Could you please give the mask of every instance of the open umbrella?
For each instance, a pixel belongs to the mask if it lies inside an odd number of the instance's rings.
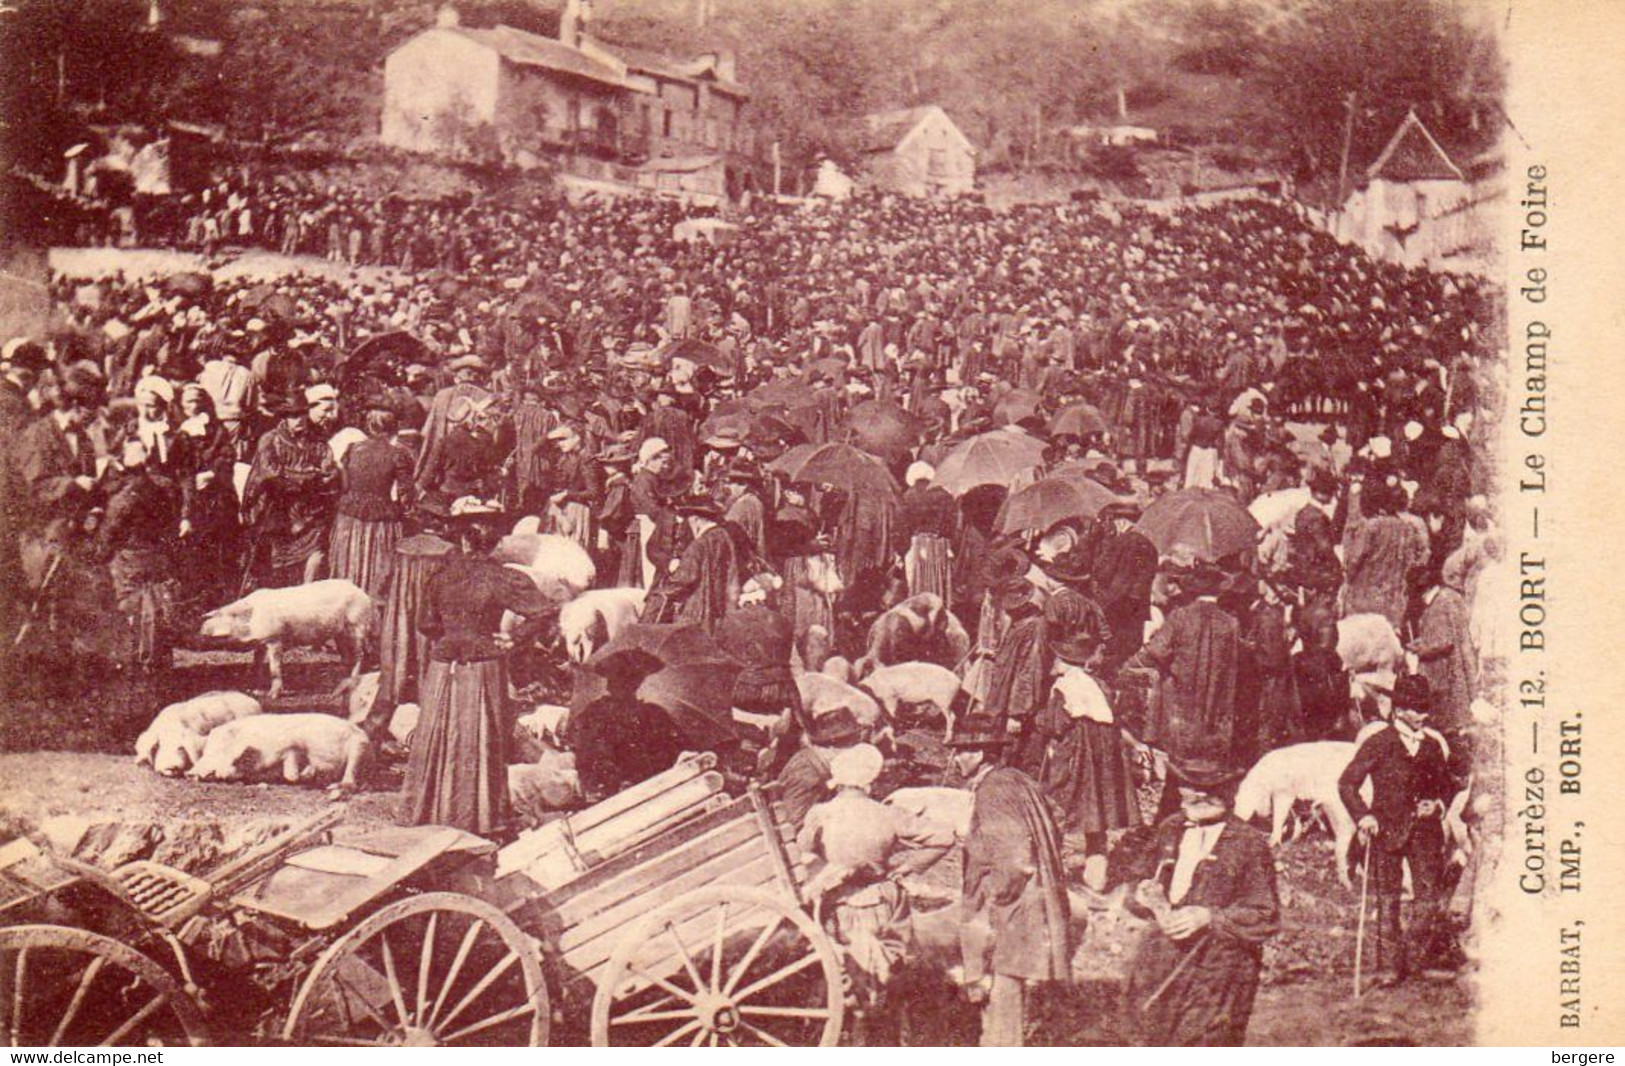
[[[391,331],[371,336],[360,343],[339,360],[336,371],[345,378],[362,374],[381,363],[402,367],[416,363],[432,362],[431,351],[420,339],[405,331]]]
[[[733,686],[741,667],[703,628],[689,623],[655,625],[638,623],[630,626],[597,651],[577,671],[571,710],[579,711],[608,691],[601,669],[612,663],[621,670],[627,661],[639,661],[647,671],[638,681],[637,698],[665,709],[693,747],[704,748],[735,736],[731,713]]]
[[[1220,490],[1190,488],[1173,491],[1153,501],[1140,518],[1138,525],[1162,555],[1169,555],[1179,546],[1187,547],[1200,558],[1213,562],[1228,555],[1255,550],[1261,531],[1260,524],[1234,497]]]
[[[745,399],[752,404],[781,406],[788,410],[795,410],[816,407],[822,402],[822,394],[807,384],[791,378],[782,378],[769,381],[759,386],[746,395]]]
[[[996,403],[992,412],[992,419],[996,425],[1009,425],[1036,414],[1042,402],[1042,396],[1034,390],[1026,389],[1014,389],[1004,394]]]
[[[936,484],[957,497],[980,485],[1010,485],[1020,476],[1038,466],[1043,461],[1044,443],[1017,429],[1008,427],[969,438],[953,448],[936,466]]]
[[[1094,405],[1086,403],[1077,403],[1064,408],[1051,419],[1048,425],[1048,431],[1052,436],[1069,435],[1081,437],[1089,435],[1109,432],[1109,427],[1103,415]]]
[[[732,716],[732,705],[735,683],[743,666],[731,658],[717,659],[689,661],[665,666],[645,678],[637,690],[637,699],[662,708],[671,716],[690,747],[705,749],[739,738]]]
[[[919,441],[922,428],[921,420],[890,401],[870,400],[857,405],[849,412],[847,420],[847,438],[865,451],[893,463],[906,459],[910,451]]]
[[[736,368],[734,359],[714,345],[694,339],[684,339],[667,346],[661,352],[668,365],[673,359],[682,358],[698,366],[709,366],[720,374],[732,377]]]
[[[833,442],[822,444],[804,444],[792,448],[768,465],[787,474],[792,481],[810,484],[828,484],[853,496],[876,495],[894,499],[897,489],[895,479],[880,460],[848,443]]]
[[[1000,533],[1043,532],[1063,521],[1095,517],[1105,506],[1119,499],[1108,490],[1094,482],[1079,479],[1048,477],[1014,493],[1006,500],[996,520],[996,528]]]

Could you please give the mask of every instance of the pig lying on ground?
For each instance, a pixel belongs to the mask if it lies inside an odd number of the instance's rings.
[[[944,604],[941,597],[933,593],[922,593],[907,598],[878,616],[871,626],[865,654],[855,665],[857,678],[861,679],[868,671],[880,666],[911,662],[930,662],[950,668],[957,667],[969,651],[969,638],[962,624]]]
[[[951,669],[933,663],[911,662],[882,667],[864,677],[859,686],[874,696],[891,719],[897,720],[900,707],[930,705],[945,722],[945,740],[952,734],[961,690],[960,679]]]
[[[262,708],[258,701],[243,693],[215,690],[165,707],[135,742],[137,764],[150,767],[163,776],[177,776],[197,763],[202,755],[208,735],[216,728],[237,719],[260,713]]]
[[[268,700],[279,699],[283,686],[281,655],[283,647],[317,647],[332,641],[350,664],[350,673],[340,689],[352,689],[360,677],[364,654],[378,624],[378,610],[372,599],[361,589],[347,580],[330,579],[293,587],[260,589],[203,617],[200,635],[256,644],[264,650],[271,678]]]
[[[201,758],[186,774],[196,780],[257,782],[279,780],[292,784],[339,784],[348,790],[356,787],[371,747],[360,727],[333,715],[317,713],[257,714],[224,724],[209,733]]]
[[[612,640],[629,625],[636,622],[643,608],[647,590],[635,588],[588,589],[560,608],[558,624],[569,659],[582,664],[600,647]]]

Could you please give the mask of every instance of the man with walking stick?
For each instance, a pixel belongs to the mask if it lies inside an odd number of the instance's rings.
[[[1393,689],[1393,722],[1363,741],[1339,781],[1339,793],[1350,815],[1356,820],[1366,856],[1365,878],[1376,906],[1376,926],[1370,971],[1381,974],[1377,982],[1384,987],[1404,982],[1416,961],[1407,946],[1427,944],[1437,933],[1439,893],[1444,855],[1443,814],[1453,789],[1448,767],[1448,748],[1439,733],[1426,727],[1432,697],[1426,678],[1410,675],[1398,678]],[[1414,896],[1413,913],[1403,933],[1401,919],[1402,866],[1409,860]],[[1373,793],[1369,804],[1361,797],[1360,788],[1369,777]],[[1362,918],[1366,898],[1362,890]]]

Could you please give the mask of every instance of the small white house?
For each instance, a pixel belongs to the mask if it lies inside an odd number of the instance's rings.
[[[1357,186],[1348,194],[1335,220],[1335,236],[1365,248],[1372,256],[1413,266],[1434,264],[1450,251],[1444,245],[1456,243],[1455,226],[1444,221],[1457,213],[1473,196],[1473,189],[1465,175],[1412,110],[1407,115],[1379,155],[1366,170]]]
[[[882,188],[912,196],[950,196],[971,192],[975,186],[977,149],[940,106],[924,106],[869,114],[863,118],[864,133],[863,152],[869,181]]]

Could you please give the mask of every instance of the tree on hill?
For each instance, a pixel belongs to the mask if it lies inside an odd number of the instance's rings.
[[[1308,162],[1311,175],[1336,174],[1347,131],[1353,168],[1370,161],[1412,106],[1444,143],[1469,147],[1493,135],[1480,117],[1504,89],[1504,67],[1492,32],[1448,0],[1303,0],[1293,15],[1259,38],[1259,78],[1280,112],[1280,136]]]

